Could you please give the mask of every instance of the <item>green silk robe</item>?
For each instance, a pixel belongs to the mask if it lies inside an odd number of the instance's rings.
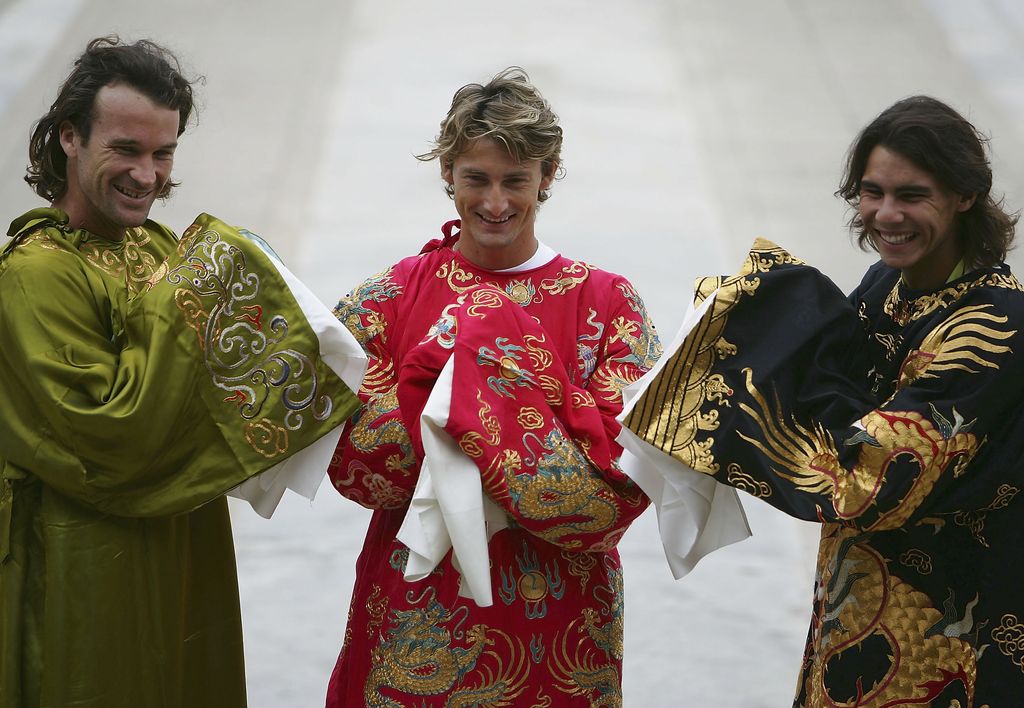
[[[0,265],[0,707],[74,706],[78,708],[229,708],[246,705],[241,632],[233,546],[224,492],[301,450],[338,425],[356,408],[357,400],[319,356],[319,341],[272,262],[247,235],[204,214],[178,239],[166,228],[149,221],[116,244],[67,226],[67,216],[55,209],[35,209],[13,222]]]

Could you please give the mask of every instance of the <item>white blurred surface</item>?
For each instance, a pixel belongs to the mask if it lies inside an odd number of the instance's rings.
[[[247,0],[157,2],[117,0],[0,0],[0,205],[10,219],[41,202],[22,183],[30,124],[44,112],[87,39],[112,32],[158,40],[177,51],[191,74],[205,74],[198,122],[182,139],[174,172],[184,185],[154,216],[180,231],[202,210],[261,234],[328,305],[364,277],[419,249],[455,211],[441,190],[438,166],[412,158],[428,148],[456,88],[513,64],[525,67],[562,118],[566,172],[539,216],[538,235],[558,250],[628,276],[636,284],[666,339],[678,328],[694,276],[733,271],[754,236],[765,235],[822,269],[848,291],[873,259],[852,247],[843,225],[846,209],[834,196],[843,154],[858,129],[896,98],[928,92],[958,107],[992,137],[997,183],[1011,205],[1024,205],[1024,120],[1024,11],[1015,0],[863,0],[739,0],[717,3],[688,0],[520,2],[492,6],[460,0],[431,4],[409,0]],[[754,538],[706,558],[684,581],[674,583],[663,558],[652,512],[641,517],[622,542],[627,592],[624,705],[765,708],[790,705],[809,616],[816,530],[747,498]],[[252,708],[319,706],[342,638],[354,568],[369,514],[324,486],[313,505],[289,495],[269,523],[240,505],[233,506]]]

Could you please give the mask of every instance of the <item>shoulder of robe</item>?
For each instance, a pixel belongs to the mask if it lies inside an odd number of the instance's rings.
[[[176,243],[181,239],[174,231],[164,224],[148,219],[142,227],[152,235],[171,242]]]
[[[13,237],[0,252],[0,274],[12,272],[24,272],[37,273],[41,270],[71,266],[81,260],[79,253],[67,237],[67,231],[63,224],[48,220],[32,220],[21,229],[14,232]]]
[[[899,278],[899,273],[897,270],[885,265],[882,261],[878,261],[870,266],[863,276],[855,291],[857,293],[863,294],[878,286],[888,289],[892,287]]]

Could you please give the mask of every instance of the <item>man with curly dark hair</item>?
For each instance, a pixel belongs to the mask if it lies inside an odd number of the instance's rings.
[[[91,41],[32,134],[27,181],[51,206],[32,210],[14,220],[0,258],[0,632],[0,703],[4,708],[149,706],[167,708],[240,708],[246,703],[238,593],[230,526],[224,494],[293,455],[303,455],[355,408],[354,397],[323,363],[318,342],[282,273],[247,234],[203,214],[181,237],[147,218],[155,199],[169,196],[175,149],[193,109],[192,89],[171,52],[148,40],[127,44],[112,36]]]
[[[697,408],[701,414],[718,413],[718,426],[694,440],[707,453],[694,467],[724,483],[742,487],[788,514],[822,525],[813,610],[794,706],[999,706],[1020,704],[1024,693],[1024,596],[1018,587],[1024,504],[1024,288],[1004,262],[1018,219],[992,193],[992,172],[983,135],[955,109],[929,96],[911,96],[884,110],[855,138],[838,192],[854,210],[849,229],[862,245],[880,256],[848,299],[820,273],[769,241],[757,241],[737,276],[705,279],[698,291],[703,298],[719,287],[707,316],[714,330],[699,326],[680,347],[634,410],[625,425],[668,453],[678,422],[668,409],[673,395],[690,390],[696,376],[716,376],[730,391],[723,404]],[[698,369],[686,352],[700,350],[711,332],[732,347],[710,366]]]

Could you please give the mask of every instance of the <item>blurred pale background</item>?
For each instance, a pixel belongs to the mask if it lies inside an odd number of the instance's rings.
[[[178,52],[190,73],[205,75],[199,119],[182,139],[174,172],[184,185],[153,216],[180,231],[202,210],[262,234],[324,301],[333,302],[357,281],[421,247],[454,212],[441,187],[437,166],[411,157],[427,148],[456,88],[513,64],[525,67],[562,118],[566,175],[539,216],[538,235],[558,250],[629,276],[643,295],[665,339],[678,327],[694,276],[732,271],[757,234],[779,242],[850,289],[873,258],[853,248],[843,226],[845,206],[833,196],[844,151],[859,128],[893,100],[915,93],[930,93],[955,105],[992,138],[998,189],[1015,208],[1024,204],[1024,41],[1024,5],[1012,0],[864,0],[854,3],[831,0],[681,0],[518,2],[502,5],[456,0],[431,4],[409,0],[234,0],[163,3],[119,0],[0,0],[0,205],[7,220],[40,203],[23,182],[29,127],[46,109],[87,39],[103,34],[153,38]],[[746,498],[755,538],[709,557],[684,581],[673,582],[658,545],[653,513],[643,516],[622,542],[627,588],[624,705],[771,708],[791,702],[809,612],[815,530]],[[255,708],[318,706],[341,642],[354,564],[369,515],[324,486],[313,506],[290,497],[269,523],[240,505],[234,508],[251,704]]]

